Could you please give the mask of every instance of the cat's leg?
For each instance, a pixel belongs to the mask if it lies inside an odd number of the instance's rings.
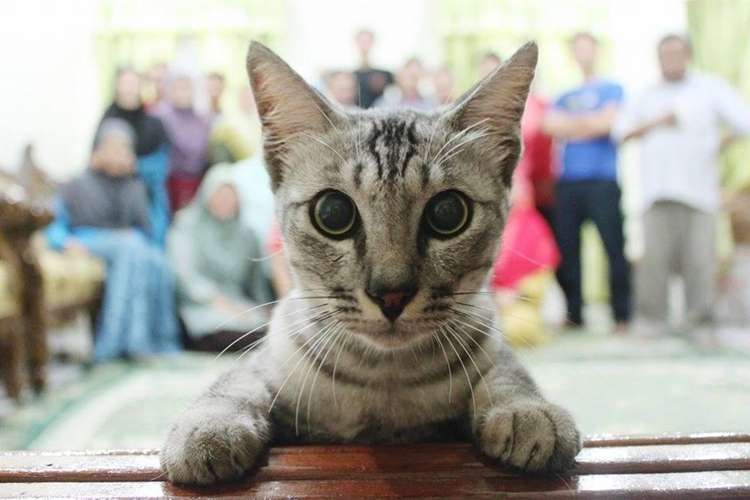
[[[256,351],[247,366],[238,368],[224,375],[188,409],[181,415],[171,429],[160,455],[161,468],[170,480],[177,483],[198,484],[207,484],[238,478],[251,469],[271,438],[272,428],[268,413],[271,397],[271,392],[264,380],[261,358]]]
[[[525,471],[543,471],[558,472],[570,469],[575,465],[575,457],[581,449],[580,435],[570,414],[564,409],[545,400],[527,373],[518,363],[510,351],[503,350],[493,368],[475,386],[476,410],[472,415],[472,427],[474,438],[483,453],[504,463]]]

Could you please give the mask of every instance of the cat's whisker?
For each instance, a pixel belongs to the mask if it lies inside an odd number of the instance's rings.
[[[333,312],[327,311],[318,314],[318,315],[311,318],[304,318],[288,326],[285,331],[279,334],[285,335],[292,338],[300,334],[305,330],[310,327],[333,316]],[[247,347],[238,358],[238,361],[249,352],[250,352],[251,346]],[[266,339],[270,338],[270,334],[263,337]],[[303,325],[299,328],[295,329],[298,325]]]
[[[316,363],[323,351],[330,341],[332,333],[340,323],[337,319],[325,329],[325,333],[320,336],[319,340],[314,343],[303,355],[303,359],[309,355],[309,365],[306,371],[299,389],[295,409],[295,434],[299,436],[299,413],[301,402],[309,376]]]
[[[489,362],[495,367],[495,362],[493,358],[489,355],[480,342],[475,339],[472,335],[467,335],[468,339],[475,343],[475,344],[483,353]],[[449,324],[453,324],[454,328],[463,327],[469,327],[481,333],[485,333],[484,332],[469,324],[456,318],[454,318],[449,320]]]
[[[269,406],[268,413],[270,415],[279,396],[290,379],[305,358],[304,353],[287,375],[277,391]],[[325,329],[337,320],[333,320],[325,325],[313,335],[309,338],[289,357],[285,361],[282,366],[286,364],[291,358],[320,336]]]
[[[444,329],[443,331],[444,337],[454,352],[460,363],[465,374],[468,386],[470,391],[474,413],[476,415],[476,400],[471,379],[462,358],[455,347],[454,343],[447,334],[448,331]]]
[[[275,256],[283,254],[283,248],[262,257],[254,258],[249,258],[248,261],[256,263],[261,262],[272,259]]]
[[[448,357],[447,352],[442,341],[440,337],[442,334],[443,325],[441,325],[436,332],[437,335],[433,334],[433,338],[438,342],[442,351],[444,355],[449,376],[449,382],[448,399],[449,405],[452,401],[452,389],[453,385],[452,378],[452,373],[451,364]]]
[[[334,349],[338,340],[345,331],[345,326],[340,322],[329,340],[324,347],[326,349],[325,354],[318,365],[318,367],[313,379],[308,395],[306,418],[308,433],[310,432],[310,420],[312,401],[317,380],[320,374],[321,369],[332,349]]]
[[[214,359],[214,361],[218,360],[223,355],[233,346],[240,342],[249,335],[271,324],[272,320],[270,320],[247,332],[232,342],[221,351]],[[299,310],[292,311],[280,317],[288,317],[292,315],[311,311],[325,306],[327,304],[320,304]],[[220,330],[225,324],[238,318],[242,315],[247,313],[250,311],[245,311],[239,315],[226,321],[217,327],[216,330]],[[273,301],[262,305],[266,305],[281,302],[280,301]],[[250,310],[256,309],[261,306],[256,306]]]
[[[437,165],[441,165],[445,162],[449,160],[462,152],[465,146],[469,145],[471,143],[489,136],[493,134],[490,132],[486,132],[484,133],[480,132],[475,135],[470,135],[465,139],[461,142],[455,145],[438,159],[436,163]]]
[[[438,152],[434,156],[430,162],[431,163],[436,164],[441,163],[436,161],[436,160],[447,146],[451,144],[455,140],[459,139],[465,135],[474,128],[489,120],[489,118],[485,118],[475,123],[452,135],[451,138],[446,141]]]
[[[464,341],[463,337],[456,328],[449,324],[446,326],[448,331],[452,333],[461,347],[464,351],[475,369],[480,378],[490,400],[492,402],[493,398],[485,379],[483,372],[479,368],[474,357],[468,348]]]
[[[332,375],[332,389],[334,404],[338,409],[338,402],[336,392],[336,376],[338,363],[342,353],[346,344],[351,341],[351,337],[345,334],[345,337],[339,348],[334,364]]]
[[[323,140],[313,135],[304,132],[300,132],[300,134],[305,136],[321,144],[338,156],[342,163],[346,163],[345,157],[334,148]]]

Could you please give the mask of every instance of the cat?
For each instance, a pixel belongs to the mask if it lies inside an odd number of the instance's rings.
[[[485,455],[518,470],[558,472],[573,468],[582,441],[570,413],[546,401],[493,326],[492,300],[483,287],[492,264],[506,216],[513,169],[520,155],[519,124],[537,62],[537,47],[532,41],[448,108],[429,113],[407,110],[343,111],[307,85],[283,60],[258,42],[251,43],[247,59],[249,79],[255,95],[264,133],[264,152],[295,286],[293,292],[276,307],[265,341],[248,355],[248,361],[227,373],[179,417],[171,429],[160,456],[162,468],[172,482],[204,485],[239,478],[254,466],[269,443],[400,443],[472,439]]]

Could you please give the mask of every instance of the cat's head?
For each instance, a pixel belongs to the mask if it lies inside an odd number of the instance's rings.
[[[526,44],[509,60],[447,108],[431,113],[403,110],[344,111],[308,86],[285,62],[261,44],[252,43],[248,55],[248,71],[263,126],[265,159],[277,201],[277,212],[283,232],[286,254],[299,296],[327,297],[336,318],[365,343],[381,349],[397,349],[417,342],[454,317],[453,308],[471,298],[482,287],[495,258],[498,241],[504,225],[513,170],[520,154],[520,121],[537,61],[536,44]]]

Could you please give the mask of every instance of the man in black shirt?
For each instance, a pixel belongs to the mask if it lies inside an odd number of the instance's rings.
[[[360,66],[354,73],[357,81],[358,95],[358,100],[357,104],[364,109],[371,107],[376,100],[382,95],[385,88],[394,82],[394,78],[392,73],[382,69],[372,68],[370,65],[369,55],[375,41],[375,37],[372,31],[364,29],[358,32],[355,39],[360,58]]]

